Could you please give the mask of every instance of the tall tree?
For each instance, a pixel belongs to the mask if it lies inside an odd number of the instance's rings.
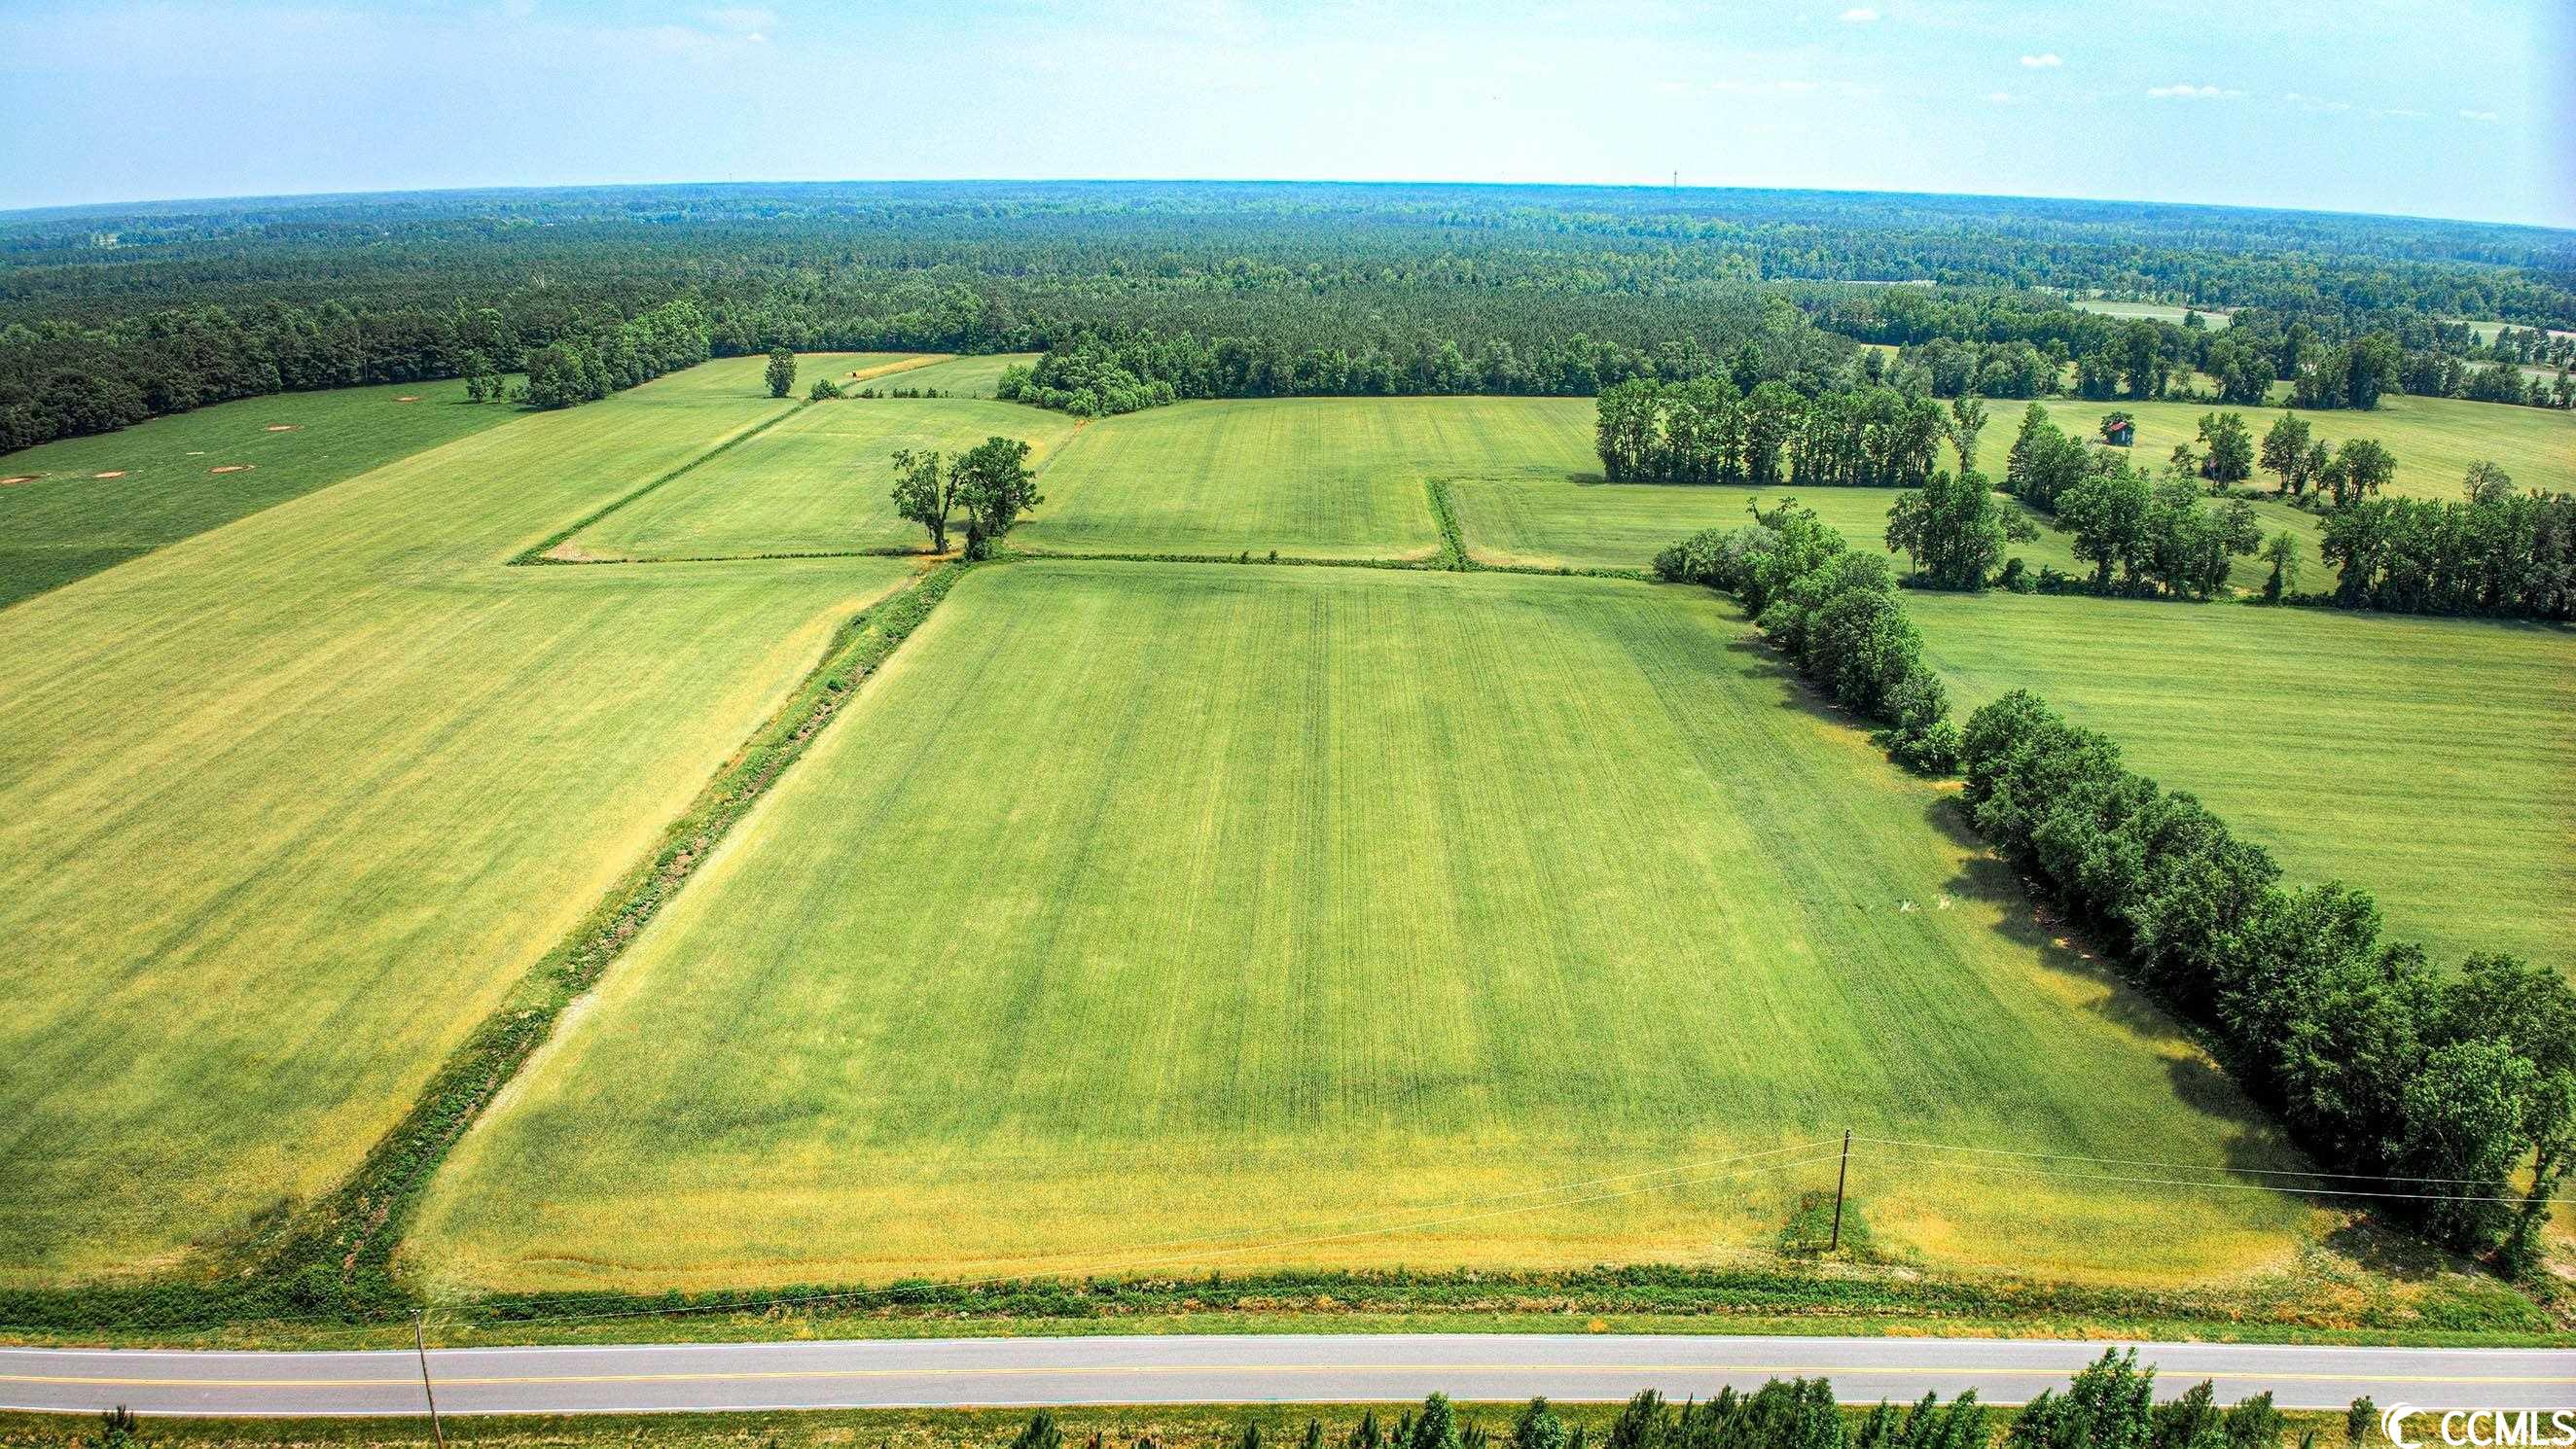
[[[988,557],[992,546],[1008,533],[1020,516],[1044,501],[1035,489],[1033,476],[1025,465],[1031,446],[1024,441],[995,436],[954,459],[950,473],[950,500],[968,515],[965,555],[972,560]]]
[[[1920,488],[1901,493],[1889,511],[1885,538],[1888,550],[1908,553],[1923,580],[1936,588],[1982,591],[2000,563],[2007,543],[2037,538],[2036,530],[2021,509],[1998,498],[1982,474],[1967,469],[1957,474],[1938,472]]]
[[[1978,468],[1976,450],[1979,435],[1989,421],[1988,410],[1980,399],[1970,394],[1961,394],[1951,404],[1945,431],[1956,452],[1959,468],[1964,472]]]
[[[899,517],[921,523],[930,533],[932,553],[945,553],[948,518],[953,502],[951,495],[951,474],[944,468],[942,456],[937,450],[917,452],[906,448],[892,454],[896,475],[891,497]]]
[[[796,358],[792,351],[784,347],[778,347],[769,352],[765,376],[770,395],[774,398],[785,398],[793,387],[796,375]]]
[[[2304,493],[2307,482],[2306,461],[2312,432],[2307,421],[2293,412],[2285,411],[2264,435],[2260,450],[2260,465],[2280,478],[2280,491],[2284,493]]]
[[[2250,431],[2240,413],[2229,412],[2202,415],[2197,438],[2208,448],[2201,465],[2203,473],[2212,483],[2224,486],[2241,482],[2251,476],[2257,451]]]

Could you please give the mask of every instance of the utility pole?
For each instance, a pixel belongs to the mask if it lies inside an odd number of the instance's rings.
[[[432,1422],[437,1449],[444,1449],[443,1428],[435,1401],[425,1349],[425,1334],[424,1329],[425,1309],[415,1311],[415,1344],[427,1406]]]
[[[1847,1178],[1851,1132],[1848,1128],[1844,1134],[1838,1171],[1836,1198],[1829,1252],[1838,1250],[1840,1229],[1843,1215],[1844,1195]]]

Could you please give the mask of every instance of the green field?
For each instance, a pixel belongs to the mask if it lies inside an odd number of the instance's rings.
[[[2409,496],[2451,500],[2460,498],[2462,479],[2470,463],[2483,459],[2499,462],[2521,487],[2576,492],[2576,412],[2459,400],[2390,396],[2377,411],[2303,411],[2314,437],[2334,445],[2353,437],[2376,438],[2395,456],[2398,471],[2389,491]],[[2055,423],[2084,440],[2098,437],[2098,420],[2111,410],[2127,411],[2138,423],[2133,459],[2141,466],[2161,466],[2175,445],[2194,440],[2202,415],[2230,410],[2243,414],[2258,442],[2280,413],[2278,408],[2226,408],[2215,404],[2053,401],[2045,403]],[[1979,439],[1979,465],[1990,477],[2001,478],[2026,403],[1996,399],[1988,404],[1992,420]],[[2252,482],[2268,488],[2275,480],[2258,470]]]
[[[2536,625],[2063,597],[1914,595],[1907,604],[1962,708],[2024,686],[2122,743],[2133,766],[2170,788],[2194,791],[2244,833],[2272,850],[2294,883],[2341,878],[2375,893],[2396,936],[2424,941],[2445,966],[2473,950],[2508,950],[2576,972],[2576,770],[2565,754],[2568,721],[2576,718],[2576,632]]]
[[[57,1282],[148,1270],[332,1187],[403,1110],[448,1051],[637,856],[817,657],[833,625],[905,575],[893,560],[617,569],[509,569],[503,561],[566,522],[788,406],[729,390],[694,372],[577,409],[512,420],[189,539],[0,612],[0,996],[11,1004],[0,1035],[0,1283]]]
[[[520,416],[514,407],[466,404],[461,382],[444,382],[277,395],[212,406],[105,434],[58,441],[0,457],[0,478],[35,477],[0,487],[0,608],[391,461]]]
[[[1118,1263],[1565,1266],[1621,1261],[1716,1262],[1771,1247],[1803,1193],[1832,1187],[1832,1166],[1722,1176],[1577,1205],[1515,1193],[1861,1132],[2208,1162],[2279,1162],[2271,1132],[2153,1010],[2035,928],[2012,878],[1951,824],[1946,791],[1889,769],[1861,734],[1820,713],[1716,596],[1628,582],[1382,571],[1052,562],[976,572],[661,917],[453,1158],[403,1259],[432,1286],[653,1288],[1101,1270]],[[1931,1263],[2135,1281],[2232,1274],[2288,1262],[2311,1214],[2272,1194],[2119,1188],[1908,1167],[1858,1171],[1853,1198],[1885,1251]],[[1504,1201],[1544,1210],[1421,1227]],[[1405,1231],[1297,1244],[1360,1223]]]
[[[1436,553],[1440,540],[1426,481],[1555,468],[1563,450],[1558,434],[1579,425],[1589,450],[1590,404],[1584,401],[1578,425],[1570,409],[1533,406],[1522,400],[1477,398],[1211,400],[1182,403],[1091,423],[1062,450],[1040,480],[1046,503],[1012,539],[1032,551],[1231,555],[1243,552],[1331,558],[1418,557]]]
[[[1038,353],[961,356],[858,384],[880,388],[937,389],[943,396],[992,399],[1001,373],[1009,367],[1033,364]]]
[[[2181,325],[2192,308],[2174,304],[2118,301],[2095,299],[2070,299],[2069,305],[2078,310],[2122,318],[2144,318]],[[2232,319],[2227,312],[2199,309],[2204,322],[2212,330],[2228,327]]]
[[[896,515],[890,500],[893,450],[907,448],[961,452],[996,434],[1031,441],[1035,467],[1075,428],[1073,418],[1016,404],[944,399],[852,399],[807,405],[781,423],[600,519],[554,551],[568,559],[711,557],[928,547],[923,527]]]

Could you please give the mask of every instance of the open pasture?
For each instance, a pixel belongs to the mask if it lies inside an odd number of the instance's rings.
[[[712,399],[692,373],[563,413],[528,415],[282,504],[0,612],[0,998],[0,1283],[60,1282],[145,1272],[333,1187],[409,1104],[446,1054],[633,860],[811,665],[837,622],[906,574],[899,560],[581,569],[504,567],[518,549],[786,407],[763,398]]]
[[[1861,734],[1819,712],[1718,597],[1629,582],[1436,573],[1050,561],[975,572],[635,945],[447,1164],[402,1259],[431,1288],[685,1288],[1151,1267],[1556,1265],[1717,1260],[1775,1244],[1804,1193],[1832,1188],[1831,1162],[1729,1175],[1724,1158],[1860,1132],[2209,1163],[2279,1164],[2273,1134],[2155,1011],[2036,929],[2012,879],[1949,822],[1946,792],[1889,768]],[[2284,1263],[2312,1222],[2307,1208],[2269,1193],[2114,1187],[1908,1165],[1855,1168],[1853,1200],[1885,1251],[1927,1262],[2125,1281],[2195,1278]],[[1539,1187],[1667,1170],[1672,1186],[1568,1206]]]
[[[898,449],[934,449],[953,455],[1000,434],[1032,443],[1032,467],[1040,467],[1075,427],[1065,414],[1011,404],[958,399],[853,399],[804,405],[796,414],[598,520],[569,539],[557,552],[571,558],[666,559],[928,548],[927,530],[893,512],[891,453]]]
[[[2355,436],[2377,439],[2395,456],[2398,470],[2389,491],[2409,496],[2449,500],[2461,498],[2461,483],[2469,464],[2485,458],[2503,465],[2519,487],[2576,492],[2576,413],[2501,404],[2391,395],[2375,411],[2303,411],[2313,438],[2335,445]],[[2045,404],[2055,424],[2081,439],[2096,439],[2101,416],[2116,410],[2128,412],[2138,424],[2132,459],[2141,466],[2162,465],[2175,445],[2193,441],[2204,414],[2232,411],[2242,414],[2258,443],[2283,410],[2194,403],[2048,400]],[[2001,478],[2026,404],[2012,399],[1988,402],[1991,420],[1979,439],[1979,467],[1991,477]],[[2258,469],[2250,483],[2267,488],[2277,480]]]
[[[2070,300],[2069,305],[2079,310],[2121,318],[2137,318],[2181,324],[2192,310],[2198,310],[2206,326],[2214,330],[2228,326],[2232,319],[2228,312],[2191,308],[2173,304],[2084,298]]]
[[[516,407],[467,404],[462,382],[448,381],[278,395],[214,405],[109,433],[60,440],[0,457],[0,478],[34,477],[0,487],[0,607],[404,457],[522,415]]]
[[[1265,554],[1333,558],[1426,556],[1437,551],[1441,536],[1427,494],[1427,482],[1561,469],[1572,433],[1581,433],[1581,459],[1590,458],[1591,403],[1552,408],[1513,398],[1373,398],[1187,402],[1087,424],[1040,478],[1046,504],[1011,537],[1015,546],[1045,553]]]
[[[884,389],[935,389],[945,397],[993,399],[1001,373],[1011,366],[1026,366],[1037,360],[1038,353],[957,356],[859,382],[857,386]]]
[[[748,400],[770,400],[766,381],[767,353],[756,353],[743,356],[718,358],[655,381],[656,400],[664,406],[693,401],[738,402]],[[894,352],[814,352],[798,354],[796,379],[789,398],[803,399],[817,377],[829,377],[848,387],[853,372],[878,376],[892,376],[915,369],[911,365],[929,366],[940,355]]]
[[[2476,950],[2506,950],[2576,972],[2576,857],[2568,827],[2576,818],[2576,770],[2564,755],[2567,721],[2576,717],[2576,632],[2539,625],[2068,597],[1967,596],[1912,593],[1907,605],[1963,710],[2018,686],[2034,689],[2078,721],[2118,739],[2133,766],[2169,788],[2194,792],[2246,835],[2270,849],[2294,884],[2341,878],[2375,893],[2394,937],[2422,940],[2445,966]]]

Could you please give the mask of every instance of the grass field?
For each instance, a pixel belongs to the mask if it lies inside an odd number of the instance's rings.
[[[2438,963],[2453,966],[2467,951],[2505,949],[2576,972],[2576,770],[2562,748],[2576,708],[2576,631],[2505,623],[2090,599],[1909,594],[1908,607],[1963,708],[2024,685],[2122,743],[2133,766],[2170,788],[2190,790],[2274,854],[2295,883],[2342,878],[2377,895],[2393,935],[2426,941]]]
[[[391,461],[520,416],[514,407],[465,404],[463,384],[448,381],[282,395],[211,406],[102,435],[67,439],[0,456],[0,479],[36,475],[32,481],[0,486],[0,608]]]
[[[1820,714],[1715,596],[1626,582],[1376,571],[1025,562],[975,573],[653,926],[441,1174],[403,1259],[431,1285],[647,1289],[1164,1265],[1516,1266],[1714,1260],[1773,1245],[1806,1192],[1832,1188],[1831,1164],[1731,1177],[1706,1164],[1663,1190],[1582,1203],[1515,1193],[1861,1132],[2208,1162],[2274,1162],[2271,1133],[2159,1016],[2036,929],[2012,880],[1950,823],[1945,792],[1888,768],[1859,732]],[[2309,1212],[2271,1194],[2110,1188],[1906,1166],[1856,1169],[1853,1202],[1884,1251],[1925,1261],[2123,1280],[2227,1274],[2285,1262]],[[1408,1231],[1295,1244],[1279,1240],[1391,1223]],[[1425,1227],[1502,1202],[1546,1209]]]
[[[878,379],[873,384],[881,388],[935,388],[945,396],[992,399],[1001,373],[1009,367],[1034,363],[1039,353],[960,356]]]
[[[2576,492],[2576,413],[2461,400],[2390,396],[2377,411],[2303,411],[2314,437],[2334,445],[2353,437],[2373,437],[2390,450],[2398,462],[2391,493],[2448,500],[2460,499],[2462,479],[2470,463],[2486,458],[2502,464],[2520,487]],[[2226,411],[2243,413],[2258,442],[2280,413],[2278,408],[2224,408],[2213,404],[2050,401],[2046,404],[2055,423],[2083,439],[2097,438],[2099,418],[2113,410],[2127,411],[2138,423],[2134,459],[2141,466],[2161,466],[2176,444],[2193,441],[2203,414]],[[2000,479],[2025,403],[1997,399],[1989,404],[1992,420],[1978,442],[1980,468]],[[2274,480],[2258,470],[2252,482],[2268,488]]]
[[[2192,308],[2172,304],[2086,299],[2070,299],[2069,305],[2078,310],[2122,318],[2143,318],[2181,325]],[[2199,309],[2205,325],[2214,330],[2228,326],[2232,319],[2227,312]]]
[[[449,1049],[600,894],[807,669],[836,622],[904,575],[901,561],[513,570],[502,562],[551,530],[787,406],[711,388],[694,372],[560,414],[526,415],[198,536],[0,612],[0,972],[0,1181],[0,1283],[56,1282],[146,1270],[332,1186],[403,1109]]]
[[[1334,558],[1426,556],[1438,550],[1440,533],[1425,490],[1427,481],[1556,470],[1565,454],[1562,434],[1579,426],[1589,453],[1590,402],[1577,409],[1533,406],[1525,400],[1474,398],[1220,400],[1183,403],[1092,423],[1062,450],[1040,481],[1047,503],[1011,540],[1032,551],[1232,555],[1243,552]]]
[[[593,523],[557,550],[564,557],[649,559],[928,547],[928,535],[920,525],[895,515],[890,498],[893,450],[927,448],[955,454],[1000,434],[1032,442],[1034,466],[1040,466],[1075,426],[1067,415],[1013,404],[943,399],[852,399],[806,406],[785,421]]]

